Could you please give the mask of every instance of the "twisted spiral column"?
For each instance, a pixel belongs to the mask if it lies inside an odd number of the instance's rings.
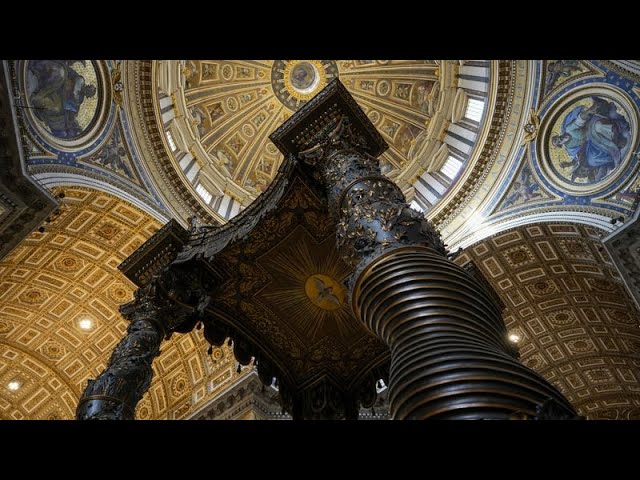
[[[506,342],[506,332],[499,308],[480,284],[462,269],[432,249],[418,246],[395,249],[370,263],[360,275],[354,286],[353,304],[357,317],[391,347],[390,392],[391,416],[395,419],[505,419],[518,412],[530,417],[536,416],[539,406],[551,397],[570,416],[575,414],[572,407],[558,391],[540,376],[517,361],[512,355],[510,346]]]
[[[153,359],[160,354],[160,345],[164,336],[162,330],[152,318],[143,317],[134,320],[129,325],[126,336],[117,345],[104,372],[95,381],[90,379],[77,408],[75,417],[79,420],[133,420],[135,416],[135,407],[149,387],[153,376],[152,365]]]
[[[160,353],[161,342],[175,331],[184,332],[191,330],[208,304],[209,298],[199,285],[197,275],[190,279],[173,271],[166,270],[160,275],[156,276],[144,287],[137,290],[133,301],[120,307],[120,314],[130,322],[126,334],[114,350],[104,371],[95,379],[89,381],[76,409],[76,420],[134,420],[136,406],[150,386],[153,375],[152,362]]]
[[[391,348],[391,366],[389,388],[391,415],[393,419],[431,419],[573,418],[576,413],[563,395],[538,374],[522,365],[507,340],[500,309],[481,283],[450,260],[438,233],[420,213],[410,209],[400,188],[381,174],[377,159],[367,154],[362,141],[351,127],[348,118],[343,117],[336,127],[314,146],[300,153],[300,157],[315,168],[316,174],[327,190],[330,211],[337,221],[337,247],[343,259],[356,269],[350,286],[354,314]]]

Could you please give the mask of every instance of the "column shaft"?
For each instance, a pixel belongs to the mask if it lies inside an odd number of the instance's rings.
[[[501,315],[493,300],[479,283],[462,269],[431,249],[423,247],[404,247],[392,251],[370,264],[358,279],[353,297],[355,310],[364,323],[391,347],[390,395],[391,415],[393,419],[505,419],[518,412],[530,417],[536,416],[538,407],[551,397],[569,414],[573,412],[572,407],[557,390],[536,373],[519,363],[510,352]]]
[[[471,419],[502,419],[517,416],[528,418],[539,416],[542,404],[558,417],[575,417],[574,410],[561,393],[536,373],[520,364],[514,351],[508,343],[500,309],[482,285],[474,278],[447,258],[447,252],[437,232],[421,214],[409,208],[402,192],[391,180],[381,175],[377,159],[363,152],[357,136],[351,130],[347,119],[343,118],[335,129],[315,146],[299,153],[302,159],[315,166],[316,173],[327,189],[330,209],[337,222],[337,245],[343,259],[356,268],[351,283],[354,314],[391,347],[391,366],[389,390],[391,414],[394,419],[460,418]]]
[[[133,301],[120,307],[123,316],[130,321],[127,333],[114,350],[106,368],[97,379],[89,381],[76,409],[76,419],[81,420],[107,419],[116,420],[134,420],[136,406],[150,386],[153,374],[152,362],[160,353],[160,345],[163,339],[175,331],[188,332],[201,317],[209,302],[208,285],[201,281],[200,277],[192,272],[192,268],[187,268],[185,274],[176,270],[164,270],[161,275],[156,276],[144,287],[137,290]]]
[[[133,420],[135,415],[135,407],[149,387],[152,379],[152,360],[160,354],[160,345],[164,335],[154,321],[147,317],[137,319],[131,322],[125,336],[116,347],[105,370],[97,379],[89,381],[77,408],[76,415],[77,420],[86,420],[90,419],[99,420]]]

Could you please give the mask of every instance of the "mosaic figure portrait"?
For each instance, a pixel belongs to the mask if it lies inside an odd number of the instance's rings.
[[[542,197],[539,186],[533,177],[531,170],[528,166],[525,166],[515,180],[510,189],[501,206],[502,209],[523,204]]]
[[[26,83],[28,100],[33,113],[45,130],[57,138],[64,140],[72,140],[81,136],[89,129],[96,117],[98,101],[98,82],[95,68],[90,61],[82,60],[32,60],[28,62]]]
[[[306,62],[302,62],[294,67],[291,72],[291,76],[290,80],[295,89],[303,90],[307,89],[313,84],[316,77],[316,74],[313,68],[313,66]]]
[[[573,183],[584,184],[593,184],[605,179],[623,162],[632,145],[630,124],[623,108],[614,101],[597,96],[590,96],[569,104],[557,119],[550,138],[549,154],[553,167],[560,176]]]
[[[587,69],[577,60],[556,60],[547,62],[546,70],[547,74],[545,90],[545,94],[549,93],[554,87],[563,83],[569,79],[587,71]]]

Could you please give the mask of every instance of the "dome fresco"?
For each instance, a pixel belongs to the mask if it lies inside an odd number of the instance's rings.
[[[458,63],[429,60],[365,60],[345,61],[323,60],[285,60],[201,61],[160,61],[156,66],[157,102],[167,138],[169,156],[182,174],[181,179],[197,193],[216,219],[223,222],[238,213],[270,185],[282,160],[282,155],[267,137],[294,112],[320,91],[334,78],[338,76],[391,147],[381,157],[383,173],[395,177],[403,188],[410,188],[416,177],[430,169],[432,157],[424,154],[425,147],[441,140],[450,120],[458,88],[454,70]],[[468,137],[473,138],[479,122],[475,122]],[[459,164],[464,163],[468,148],[460,155]],[[440,194],[449,186],[445,184],[436,195]],[[483,70],[488,77],[488,67]]]

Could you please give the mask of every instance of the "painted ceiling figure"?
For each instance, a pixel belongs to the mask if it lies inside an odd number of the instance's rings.
[[[122,173],[129,178],[132,178],[132,173],[125,161],[122,159],[126,157],[126,149],[117,141],[116,137],[113,137],[105,146],[105,148],[96,155],[95,161],[100,164],[118,173]]]
[[[514,183],[512,189],[507,196],[503,204],[503,208],[509,208],[509,207],[522,204],[536,198],[542,197],[539,186],[532,177],[531,169],[527,168],[524,168],[519,177]]]
[[[588,108],[583,105],[578,106],[568,113],[562,124],[561,134],[553,136],[551,140],[553,146],[560,148],[564,147],[568,155],[573,159],[569,162],[560,162],[561,167],[571,167],[571,180],[574,181],[578,178],[587,177],[590,182],[597,182],[606,177],[608,173],[619,165],[629,143],[630,135],[630,126],[626,119],[618,113],[616,106],[613,102],[597,97],[592,97],[593,104]]]
[[[77,121],[77,116],[84,99],[96,95],[96,86],[85,83],[85,78],[72,68],[73,64],[78,63],[85,65],[86,61],[70,60],[36,60],[29,63],[30,83],[30,101],[34,108],[35,115],[48,126],[52,134],[59,138],[74,138],[80,135],[83,129]]]
[[[581,71],[580,62],[577,60],[560,60],[549,64],[547,68],[548,74],[548,78],[546,90],[547,94],[562,77],[567,78],[573,74]]]

